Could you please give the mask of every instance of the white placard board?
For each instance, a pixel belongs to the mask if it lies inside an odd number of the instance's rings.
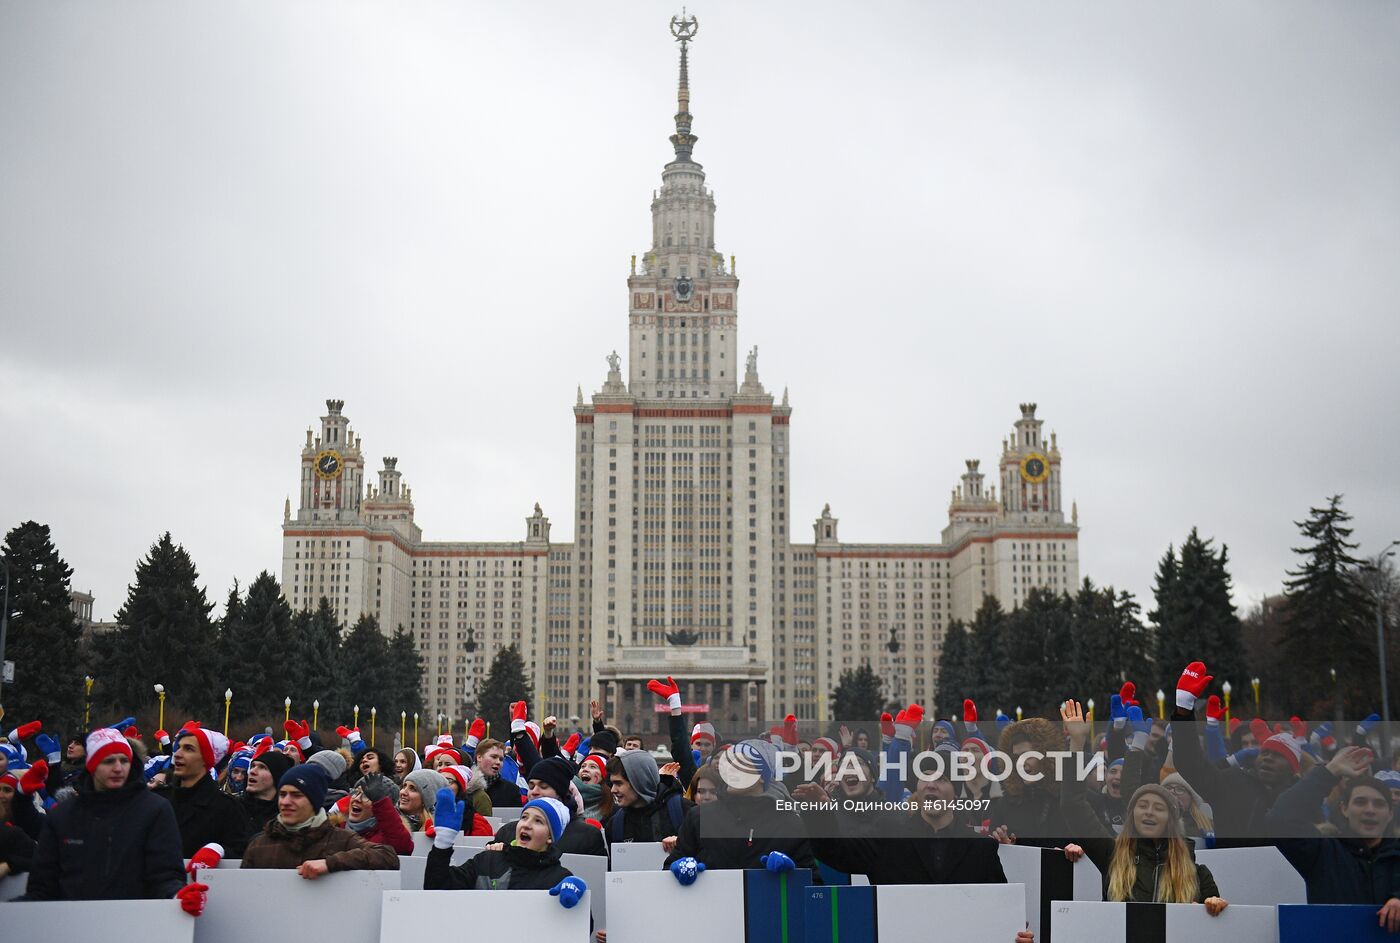
[[[590,935],[588,894],[574,908],[566,909],[546,891],[520,890],[474,890],[453,892],[400,890],[383,892],[380,920],[374,925],[378,932],[372,939],[386,943],[401,943],[406,940],[431,940],[457,936],[451,928],[464,927],[464,920],[471,925],[464,938],[480,940],[520,940],[568,943],[588,943]]]
[[[1020,883],[1002,884],[950,885],[880,885],[876,892],[879,943],[928,943],[932,926],[937,926],[937,939],[970,943],[1009,943],[1026,924],[1025,889]]]
[[[237,870],[241,868],[241,859],[231,859],[223,858],[216,867],[220,869]],[[191,859],[183,859],[187,868]]]
[[[1201,904],[1167,904],[1163,905],[1131,905],[1146,907],[1162,907],[1165,911],[1165,937],[1168,943],[1276,943],[1278,936],[1276,909],[1272,907],[1232,904],[1219,916],[1212,918]],[[1052,936],[1054,940],[1078,943],[1139,943],[1128,938],[1127,926],[1129,905],[1121,902],[1069,901],[1054,905],[1052,917]]]
[[[22,895],[26,892],[29,874],[25,873],[18,875],[11,875],[0,879],[0,902],[12,900]]]
[[[309,921],[314,921],[314,937],[339,943],[372,943],[377,939],[383,891],[401,889],[401,872],[364,870],[336,872],[314,880],[303,879],[293,870],[244,869],[236,871],[212,869],[201,876],[210,889],[205,913],[197,920],[195,943],[247,943],[250,932],[248,902],[256,900],[259,912],[301,916],[305,918],[259,922],[255,932],[258,943],[305,943]]]
[[[518,820],[523,810],[523,806],[517,807],[493,807],[493,811],[490,817],[497,820],[496,829],[505,822]]]
[[[1278,904],[1307,903],[1306,887],[1302,877],[1287,861],[1275,846],[1216,849],[1197,849],[1196,861],[1209,868],[1220,891],[1220,896],[1234,904],[1274,906]]]
[[[400,888],[404,890],[419,890],[423,889],[427,855],[399,856]],[[458,845],[454,845],[450,862],[454,866],[460,866],[480,852],[480,848]]]
[[[611,871],[656,871],[662,869],[667,855],[659,842],[618,842],[610,845],[611,863]]]
[[[3,908],[4,939],[32,943],[68,943],[86,937],[106,937],[114,940],[133,935],[163,943],[192,943],[198,919],[185,913],[177,900],[112,900],[108,901],[66,901],[13,903]]]
[[[659,933],[667,943],[716,943],[720,941],[741,941],[745,939],[744,872],[737,870],[716,870],[703,872],[694,884],[683,888],[669,871],[652,870],[619,872],[615,870],[609,873],[607,884],[607,923],[608,943],[656,943]]]
[[[1023,884],[1025,891],[1025,913],[1031,929],[1039,940],[1042,936],[1041,919],[1041,870],[1045,854],[1063,854],[1063,852],[1031,846],[1000,844],[997,850],[1008,882]],[[1098,901],[1102,899],[1101,872],[1085,855],[1073,865],[1073,900]]]
[[[561,864],[572,873],[584,881],[588,887],[594,925],[596,929],[606,929],[606,882],[608,874],[608,859],[604,856],[566,853],[561,856]]]
[[[491,816],[481,816],[487,823],[490,828],[493,835],[497,833],[506,820],[498,816],[493,815]]]
[[[494,840],[493,836],[459,835],[454,842],[454,847],[463,847],[472,848],[478,851],[482,850],[486,845]],[[413,842],[412,856],[426,856],[433,846],[434,838],[420,832],[411,834]]]

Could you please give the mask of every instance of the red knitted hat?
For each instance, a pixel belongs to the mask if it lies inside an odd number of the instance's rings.
[[[89,774],[95,774],[97,767],[105,757],[118,753],[123,754],[130,760],[134,757],[132,748],[124,736],[118,731],[108,726],[91,731],[86,740],[86,768]]]

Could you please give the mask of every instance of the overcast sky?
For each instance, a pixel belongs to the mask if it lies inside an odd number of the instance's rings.
[[[776,396],[791,388],[793,538],[802,542],[827,501],[849,541],[936,541],[966,457],[993,466],[1022,401],[1035,400],[1062,448],[1065,501],[1079,501],[1081,574],[1147,596],[1157,558],[1193,526],[1230,546],[1239,603],[1278,589],[1306,509],[1341,491],[1366,552],[1399,535],[1400,169],[1400,5],[1392,3],[694,3],[701,29],[690,58],[696,152],[718,203],[716,248],[739,259],[741,346],[759,345],[761,378]],[[571,540],[573,397],[601,386],[610,349],[626,354],[627,260],[649,248],[651,195],[670,150],[677,50],[667,31],[670,3],[46,3],[0,2],[0,524],[45,521],[102,618],[120,607],[136,561],[165,529],[190,550],[213,599],[279,563],[283,498],[295,492],[304,430],[338,397],[372,460],[398,455],[428,540],[517,540],[535,500],[553,518],[555,539]]]

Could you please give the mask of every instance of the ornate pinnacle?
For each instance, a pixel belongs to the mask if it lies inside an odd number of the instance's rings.
[[[669,137],[674,147],[677,161],[690,161],[693,146],[697,138],[691,132],[692,117],[689,110],[688,65],[688,43],[693,40],[698,31],[698,19],[692,15],[688,16],[683,8],[682,14],[671,18],[670,29],[673,36],[681,45],[678,96],[678,111],[675,116],[676,132]]]

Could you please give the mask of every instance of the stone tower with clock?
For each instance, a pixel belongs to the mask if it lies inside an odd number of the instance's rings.
[[[301,458],[300,500],[297,512],[297,521],[353,521],[358,519],[364,488],[364,462],[358,438],[350,428],[348,420],[342,413],[344,400],[326,400],[327,414],[321,417],[320,435],[308,428]]]

